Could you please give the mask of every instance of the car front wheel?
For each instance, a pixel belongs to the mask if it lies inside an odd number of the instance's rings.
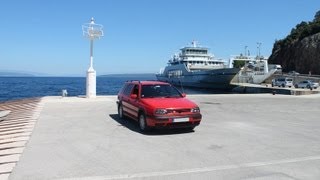
[[[149,130],[149,128],[146,122],[146,118],[144,114],[145,113],[140,113],[139,116],[139,127],[142,132],[145,132]]]

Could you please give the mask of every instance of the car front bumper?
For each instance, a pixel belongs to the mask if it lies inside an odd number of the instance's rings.
[[[202,117],[202,115],[200,114],[191,114],[193,115],[181,116],[169,116],[171,117],[165,116],[147,116],[147,125],[150,127],[159,129],[162,128],[186,128],[190,127],[190,128],[198,126],[200,124]],[[182,119],[183,119],[183,121],[175,121]]]

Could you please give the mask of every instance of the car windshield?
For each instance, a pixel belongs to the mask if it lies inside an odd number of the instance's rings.
[[[170,85],[156,84],[158,85],[144,85],[142,86],[141,97],[144,98],[151,98],[160,97],[165,98],[178,97],[182,97],[181,93],[174,87]]]

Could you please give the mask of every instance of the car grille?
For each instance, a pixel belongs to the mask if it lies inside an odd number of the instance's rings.
[[[187,113],[191,112],[191,109],[187,108],[188,109],[169,109],[168,108],[167,113],[174,113],[172,114],[181,113]]]

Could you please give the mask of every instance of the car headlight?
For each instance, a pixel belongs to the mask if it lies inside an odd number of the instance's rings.
[[[167,110],[165,109],[156,109],[155,114],[160,115],[162,115],[167,114]]]
[[[191,111],[193,113],[200,113],[200,108],[198,107],[194,107],[196,108],[192,108]]]

